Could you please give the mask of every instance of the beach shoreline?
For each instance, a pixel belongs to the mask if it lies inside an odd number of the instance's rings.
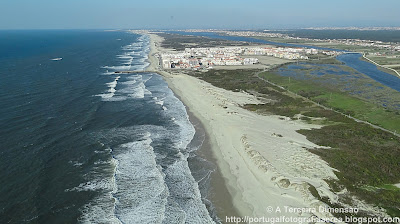
[[[214,191],[215,197],[211,199],[216,207],[220,206],[218,215],[222,222],[227,222],[226,218],[237,214],[229,214],[229,209],[233,209],[241,217],[275,217],[279,216],[296,217],[309,217],[316,215],[321,218],[332,217],[332,214],[323,212],[311,213],[296,213],[285,211],[279,213],[266,211],[270,208],[282,208],[289,206],[295,208],[317,208],[325,205],[314,197],[308,189],[310,185],[314,186],[320,195],[335,200],[336,196],[331,192],[328,185],[324,180],[337,178],[332,168],[324,161],[305,149],[320,147],[310,142],[296,131],[302,129],[319,128],[319,126],[307,124],[274,115],[264,116],[242,109],[242,105],[252,103],[261,103],[255,96],[242,92],[233,92],[218,88],[208,83],[186,74],[176,73],[172,74],[159,68],[157,54],[165,50],[160,47],[162,38],[154,34],[147,34],[151,37],[149,59],[151,64],[146,71],[156,71],[162,75],[172,90],[186,106],[188,112],[199,120],[207,133],[208,141],[203,144],[205,148],[209,144],[210,153],[209,159],[216,164],[220,173],[215,174],[213,186],[217,183],[225,186],[218,188],[226,194],[222,195],[217,195],[222,192]]]
[[[216,218],[215,217],[224,223],[226,222],[220,218],[227,216],[234,216],[239,217],[239,214],[235,207],[231,206],[233,203],[233,199],[228,190],[226,186],[225,180],[220,171],[216,163],[216,159],[213,153],[210,141],[210,137],[200,120],[189,110],[187,110],[190,122],[192,123],[195,128],[197,134],[199,133],[204,136],[202,143],[199,148],[199,149],[194,152],[197,158],[204,159],[215,166],[215,169],[211,173],[209,177],[209,182],[206,191],[203,196],[202,193],[203,200],[210,201],[212,206],[209,210],[212,218]],[[193,139],[193,141],[198,141],[198,139]],[[188,164],[191,164],[190,160]]]
[[[206,199],[211,201],[213,208],[217,214],[218,218],[222,223],[226,223],[223,217],[228,216],[232,216],[239,217],[240,214],[236,208],[237,207],[232,206],[233,202],[233,198],[228,189],[226,181],[224,177],[221,172],[213,151],[210,136],[201,119],[196,116],[194,111],[190,110],[190,108],[186,106],[185,102],[182,98],[181,95],[176,93],[177,90],[171,87],[173,84],[167,78],[170,74],[166,72],[161,71],[157,68],[158,60],[154,55],[158,53],[156,44],[155,39],[160,43],[162,40],[159,36],[150,34],[151,39],[150,44],[149,60],[150,64],[146,69],[146,71],[156,71],[160,73],[164,78],[169,86],[180,101],[184,102],[190,122],[194,125],[197,134],[199,132],[204,132],[204,140],[199,149],[194,153],[198,156],[205,159],[215,165],[216,169],[211,173],[210,180],[210,189],[206,198]]]

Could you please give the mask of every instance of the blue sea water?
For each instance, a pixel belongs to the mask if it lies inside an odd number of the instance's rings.
[[[213,223],[200,192],[199,185],[188,163],[199,146],[191,143],[196,133],[183,104],[174,95],[160,75],[152,73],[115,74],[114,71],[144,69],[148,64],[149,40],[148,36],[119,31],[52,30],[48,31],[0,31],[0,184],[0,223]],[[202,173],[195,173],[200,178]]]

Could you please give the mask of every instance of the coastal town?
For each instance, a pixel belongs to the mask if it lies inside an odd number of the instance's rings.
[[[316,42],[326,42],[351,46],[373,47],[387,50],[400,52],[400,43],[386,42],[376,40],[376,41],[372,40],[350,39],[317,39],[301,37],[294,37],[286,34],[269,32],[244,31],[217,31],[227,35],[232,36],[258,37],[279,38],[294,40],[310,41],[311,42],[315,41]]]
[[[188,69],[211,68],[214,66],[251,65],[259,63],[258,59],[250,56],[271,56],[273,57],[291,60],[305,60],[309,59],[308,55],[314,55],[320,53],[328,55],[336,55],[340,52],[332,51],[322,51],[312,48],[303,48],[281,47],[266,46],[260,47],[226,47],[204,48],[187,48],[182,52],[166,53],[162,53],[160,60],[163,68],[171,68]]]

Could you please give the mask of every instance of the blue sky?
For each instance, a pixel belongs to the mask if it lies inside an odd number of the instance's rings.
[[[171,0],[146,0],[142,1],[134,0],[0,0],[0,29],[83,29],[90,28],[94,29],[111,28],[235,28],[243,29],[260,28],[297,28],[315,26],[400,26],[400,0],[273,0],[200,0],[196,1],[190,0],[185,1]]]

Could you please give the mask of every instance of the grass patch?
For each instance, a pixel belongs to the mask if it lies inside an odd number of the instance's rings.
[[[400,58],[391,58],[384,56],[368,56],[366,57],[378,63],[379,64],[383,65],[400,64]]]
[[[400,132],[400,115],[398,111],[391,111],[375,104],[337,90],[337,89],[327,87],[326,85],[319,85],[309,81],[310,80],[297,80],[291,76],[291,78],[278,75],[272,72],[260,73],[260,77],[266,79],[302,96],[306,97],[316,102],[344,113],[369,122],[393,131]]]
[[[341,62],[335,58],[329,57],[325,57],[327,58],[319,58],[308,60],[308,62],[315,64],[332,64],[341,65],[345,63]]]

